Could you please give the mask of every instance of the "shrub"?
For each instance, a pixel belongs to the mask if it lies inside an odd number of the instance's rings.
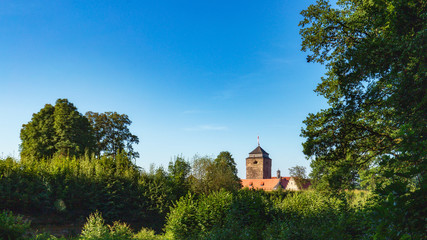
[[[156,235],[154,230],[143,228],[137,233],[133,235],[134,239],[139,240],[157,240],[166,239],[164,236],[160,235]]]
[[[79,219],[97,210],[103,213],[103,217],[109,222],[117,221],[134,222],[139,221],[156,230],[160,230],[163,225],[166,212],[174,199],[168,198],[170,190],[167,177],[157,177],[155,183],[149,179],[154,176],[143,172],[129,162],[111,157],[106,157],[99,159],[87,157],[75,158],[57,156],[52,158],[37,161],[23,160],[19,161],[9,157],[5,159],[0,158],[0,209],[9,209],[15,212],[30,214],[34,217],[47,214],[61,217],[57,219],[65,224],[72,219]],[[151,196],[167,196],[165,198]],[[159,188],[160,184],[165,187]]]
[[[172,235],[176,239],[259,239],[266,223],[271,219],[269,215],[269,205],[265,196],[264,192],[248,190],[241,190],[237,193],[233,193],[223,190],[218,192],[214,192],[208,195],[201,194],[198,199],[190,194],[180,199],[171,210],[170,214],[168,215],[166,227],[166,233]]]
[[[130,227],[125,223],[118,222],[114,222],[113,226],[109,226],[109,239],[120,240],[129,240],[133,239],[133,233]]]
[[[85,240],[130,240],[134,239],[133,233],[131,228],[126,223],[122,223],[117,221],[112,224],[114,225],[106,225],[102,216],[99,212],[95,212],[89,216],[80,236],[80,239]]]
[[[359,208],[360,205],[353,203],[354,206],[358,206],[358,208],[352,207],[345,201],[346,196],[341,197],[345,200],[339,199],[335,197],[323,195],[321,193],[312,191],[306,191],[288,195],[283,201],[275,205],[277,213],[273,222],[267,226],[264,236],[265,239],[360,239],[364,236],[369,226],[364,220],[367,217],[365,209]]]
[[[99,212],[95,212],[95,213],[90,215],[87,219],[87,221],[84,226],[81,234],[80,239],[89,240],[98,240],[107,239],[109,236],[109,230],[107,226],[105,225],[104,220]]]
[[[233,195],[231,193],[224,190],[220,190],[222,191],[214,192],[208,195],[202,195],[199,200],[197,206],[197,212],[196,216],[198,224],[202,233],[207,233],[211,231],[215,228],[222,227],[225,223],[226,216],[231,204]]]
[[[26,232],[29,228],[30,227],[30,223],[28,220],[24,220],[23,217],[19,216],[14,216],[12,212],[10,211],[2,211],[0,214],[0,239],[8,240],[23,239]]]
[[[233,195],[232,202],[226,218],[225,229],[216,230],[215,233],[217,239],[223,238],[232,239],[262,239],[262,232],[267,224],[271,221],[272,217],[271,212],[271,205],[267,198],[266,192],[262,191],[243,189]]]
[[[188,238],[201,239],[210,236],[210,232],[215,230],[216,228],[220,228],[224,226],[227,214],[229,210],[232,200],[232,193],[222,190],[217,192],[213,192],[209,195],[201,194],[197,200],[193,195],[189,194],[179,200],[171,210],[170,214],[168,215],[166,227],[166,232],[174,236],[172,238],[181,239],[190,239]]]
[[[61,237],[62,238],[57,238],[57,237],[52,235],[48,233],[40,233],[42,234],[38,234],[32,238],[30,239],[35,240],[66,240],[65,238]]]
[[[166,231],[171,233],[175,239],[187,239],[191,237],[196,233],[199,233],[201,229],[198,224],[196,214],[197,216],[197,201],[192,194],[188,194],[187,196],[181,197],[179,201],[176,202],[167,217]]]

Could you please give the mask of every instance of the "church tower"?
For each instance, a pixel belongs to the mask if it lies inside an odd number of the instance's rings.
[[[253,150],[253,151],[249,153],[249,156],[250,157],[246,158],[246,179],[270,179],[271,177],[271,167],[272,161],[269,157],[269,154],[265,151],[258,145],[258,147]]]

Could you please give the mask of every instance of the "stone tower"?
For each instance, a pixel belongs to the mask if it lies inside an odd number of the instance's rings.
[[[269,157],[269,154],[266,152],[258,145],[258,147],[253,150],[253,151],[249,153],[249,157],[247,158],[246,159],[246,179],[270,179],[271,177],[271,167],[272,161]]]

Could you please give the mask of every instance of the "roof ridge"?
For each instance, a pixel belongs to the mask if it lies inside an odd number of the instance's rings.
[[[269,155],[261,146],[257,146],[254,150],[249,153],[250,154],[255,154],[260,153],[264,155],[264,154]]]

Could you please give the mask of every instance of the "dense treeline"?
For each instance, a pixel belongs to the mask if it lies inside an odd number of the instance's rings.
[[[380,223],[376,221],[372,210],[375,206],[369,198],[369,192],[348,192],[340,197],[330,197],[314,191],[294,192],[279,192],[268,193],[261,191],[243,189],[235,192],[231,192],[224,190],[213,192],[209,194],[188,194],[175,203],[167,217],[164,231],[161,235],[144,227],[135,231],[128,225],[122,222],[106,223],[104,215],[97,211],[88,217],[80,235],[78,239],[218,239],[295,239],[299,240],[316,239],[381,239],[381,232],[375,232]],[[9,218],[9,226],[20,226],[19,228],[9,229],[8,234],[18,234],[25,237],[32,237],[38,239],[53,239],[51,235],[45,233],[38,236],[24,233],[29,227],[29,223],[19,219],[14,220],[9,212],[4,212],[0,217],[0,226],[4,219]]]
[[[353,192],[345,192],[337,196],[324,192],[315,191],[293,192],[274,191],[270,193],[245,189],[239,190],[240,186],[232,189],[211,185],[205,186],[224,165],[233,166],[231,155],[226,152],[220,153],[216,159],[197,157],[190,163],[179,157],[171,161],[167,170],[153,167],[149,172],[142,171],[133,164],[123,151],[114,158],[105,156],[99,159],[86,156],[79,158],[57,157],[41,161],[21,162],[8,158],[0,160],[0,207],[28,217],[35,223],[44,218],[56,219],[56,224],[83,222],[89,216],[80,234],[79,239],[254,239],[380,239],[384,235],[381,218],[387,215],[387,211],[380,203],[377,196],[365,191]],[[54,239],[49,233],[31,233],[28,221],[11,216],[11,212],[3,212],[0,221],[0,232],[39,239]],[[422,233],[414,232],[406,236],[410,239],[420,238]],[[232,181],[236,175],[232,174],[226,183]],[[206,166],[203,172],[200,166]],[[230,166],[230,173],[235,170]],[[208,173],[195,176],[202,172]]]
[[[315,191],[291,192],[274,192],[270,193],[246,189],[233,193],[221,191],[207,195],[195,196],[190,194],[180,199],[168,215],[166,226],[166,235],[170,235],[174,239],[315,239],[369,239],[375,234],[374,230],[377,225],[370,217],[371,212],[366,201],[368,197],[365,192],[349,192],[341,196],[341,198],[327,196]]]
[[[196,194],[208,193],[223,188],[233,192],[240,188],[239,180],[235,174],[236,172],[234,160],[228,152],[221,152],[215,160],[208,157],[195,157],[191,164],[180,157],[170,162],[168,172],[161,167],[146,172],[140,169],[133,164],[126,153],[122,151],[114,157],[104,156],[99,159],[94,157],[84,156],[79,158],[59,156],[43,160],[19,162],[9,157],[5,159],[0,159],[0,209],[8,209],[20,213],[42,219],[46,215],[57,219],[57,224],[73,222],[77,219],[83,219],[91,213],[97,211],[101,212],[107,221],[121,220],[131,223],[137,223],[152,229],[160,231],[163,226],[167,212],[174,201],[185,195],[190,191]],[[214,185],[205,184],[213,179],[221,179]],[[205,163],[202,167],[199,162]],[[193,176],[197,174],[197,178]]]
[[[151,218],[159,219],[158,215],[162,214],[172,199],[161,199],[167,195],[168,189],[160,189],[156,182],[164,182],[168,180],[162,173],[156,173],[150,174],[139,171],[128,159],[126,155],[122,153],[113,158],[105,157],[96,160],[88,157],[75,158],[60,157],[39,161],[21,163],[9,158],[0,161],[0,208],[13,210],[30,216],[55,215],[61,216],[59,224],[68,220],[87,216],[96,210],[102,211],[108,220],[115,220],[122,219],[130,222],[139,221],[156,224],[154,221],[147,221]],[[159,229],[159,226],[151,225],[149,227]],[[169,187],[166,182],[162,188]],[[164,176],[166,179],[157,179]]]

